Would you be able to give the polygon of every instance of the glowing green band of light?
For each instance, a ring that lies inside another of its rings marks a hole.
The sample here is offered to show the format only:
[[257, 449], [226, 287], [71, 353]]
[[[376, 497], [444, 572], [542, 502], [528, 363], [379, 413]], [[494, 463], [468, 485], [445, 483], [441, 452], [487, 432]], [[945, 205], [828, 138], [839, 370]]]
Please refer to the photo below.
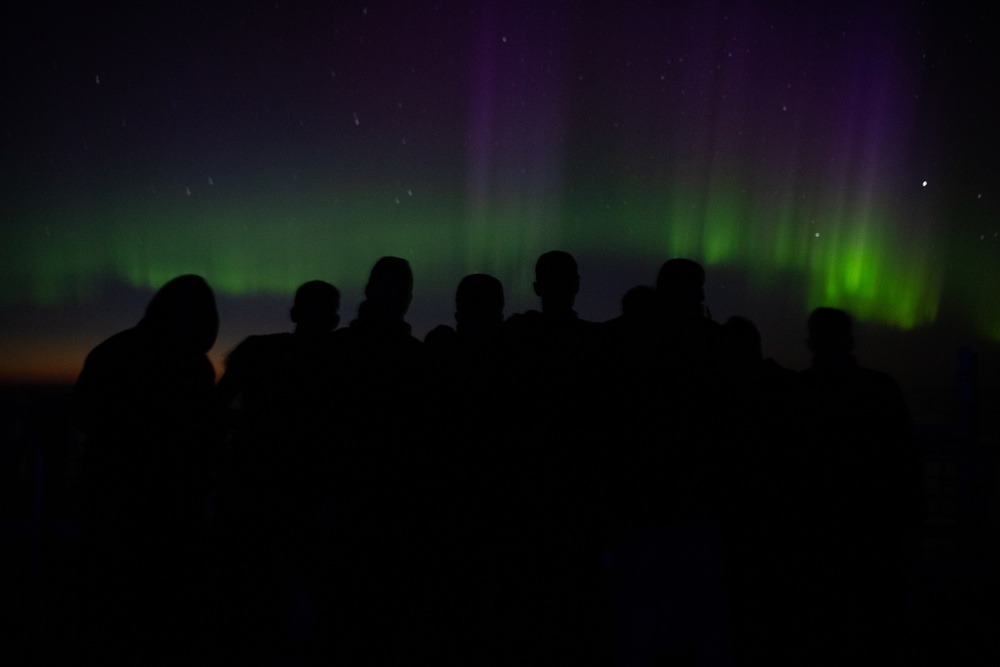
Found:
[[[841, 201], [764, 200], [735, 187], [715, 184], [708, 192], [678, 187], [617, 193], [614, 205], [599, 205], [585, 196], [564, 195], [561, 201], [486, 203], [473, 207], [460, 198], [424, 193], [338, 193], [295, 202], [270, 201], [246, 202], [226, 208], [205, 205], [192, 198], [160, 207], [123, 205], [99, 213], [66, 211], [41, 215], [32, 226], [22, 225], [4, 249], [0, 301], [28, 300], [45, 305], [84, 299], [103, 279], [116, 278], [138, 287], [154, 289], [180, 273], [201, 273], [218, 292], [239, 295], [268, 293], [286, 295], [307, 279], [323, 278], [345, 289], [360, 289], [374, 260], [390, 253], [408, 258], [418, 276], [439, 276], [444, 283], [473, 270], [492, 273], [505, 281], [509, 295], [528, 294], [534, 262], [540, 252], [560, 246], [575, 252], [655, 259], [685, 256], [704, 262], [708, 268], [727, 266], [744, 269], [757, 293], [779, 288], [775, 275], [800, 276], [806, 309], [821, 305], [845, 308], [861, 320], [874, 320], [906, 329], [934, 322], [941, 298], [941, 260], [934, 256], [930, 238], [902, 236], [891, 212]], [[436, 286], [450, 292], [453, 283]]]

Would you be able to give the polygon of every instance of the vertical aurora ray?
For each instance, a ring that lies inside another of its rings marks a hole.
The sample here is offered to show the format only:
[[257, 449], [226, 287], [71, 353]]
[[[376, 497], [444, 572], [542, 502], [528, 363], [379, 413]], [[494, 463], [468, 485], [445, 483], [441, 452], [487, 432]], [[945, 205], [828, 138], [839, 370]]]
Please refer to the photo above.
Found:
[[523, 7], [503, 9], [501, 5], [482, 3], [474, 43], [476, 57], [471, 78], [468, 160], [466, 243], [466, 272], [490, 272], [507, 284], [508, 295], [528, 296], [536, 256], [559, 242], [563, 183], [562, 72], [563, 26], [550, 15]]

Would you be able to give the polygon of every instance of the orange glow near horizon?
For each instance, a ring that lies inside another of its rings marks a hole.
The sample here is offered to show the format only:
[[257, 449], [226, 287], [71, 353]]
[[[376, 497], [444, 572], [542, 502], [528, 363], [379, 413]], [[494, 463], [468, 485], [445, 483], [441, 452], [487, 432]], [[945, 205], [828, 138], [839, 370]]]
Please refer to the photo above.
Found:
[[[71, 386], [75, 383], [83, 367], [84, 362], [91, 349], [101, 342], [80, 341], [76, 343], [58, 343], [54, 341], [32, 342], [21, 340], [13, 340], [6, 346], [0, 360], [0, 386], [6, 385]], [[215, 369], [216, 381], [220, 378], [224, 369], [224, 355], [239, 341], [226, 340], [216, 344], [208, 355]]]

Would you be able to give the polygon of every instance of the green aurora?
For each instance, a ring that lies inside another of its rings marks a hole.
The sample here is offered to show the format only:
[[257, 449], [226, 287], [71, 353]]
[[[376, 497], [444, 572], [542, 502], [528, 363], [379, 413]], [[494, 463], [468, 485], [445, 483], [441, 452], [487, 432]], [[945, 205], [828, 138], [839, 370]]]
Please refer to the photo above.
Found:
[[[457, 275], [481, 271], [499, 276], [516, 299], [530, 293], [532, 267], [539, 253], [552, 248], [657, 261], [680, 256], [701, 260], [708, 268], [725, 267], [745, 271], [751, 291], [760, 294], [784, 288], [778, 281], [792, 276], [802, 292], [802, 312], [820, 305], [844, 308], [860, 319], [907, 329], [934, 323], [942, 295], [942, 267], [927, 236], [897, 234], [892, 212], [871, 205], [790, 199], [782, 206], [752, 198], [738, 187], [712, 188], [709, 197], [694, 189], [618, 192], [613, 204], [565, 194], [561, 200], [471, 206], [460, 198], [427, 192], [361, 192], [315, 196], [306, 201], [270, 199], [225, 204], [195, 194], [143, 204], [120, 205], [101, 211], [51, 211], [20, 230], [3, 252], [5, 279], [0, 299], [6, 304], [23, 299], [50, 306], [86, 298], [103, 281], [115, 278], [137, 288], [153, 290], [178, 274], [202, 274], [218, 292], [234, 295], [289, 294], [304, 281], [320, 276], [347, 290], [360, 290], [373, 260], [387, 253], [408, 258], [425, 283], [449, 292]], [[996, 337], [997, 329], [980, 332]]]

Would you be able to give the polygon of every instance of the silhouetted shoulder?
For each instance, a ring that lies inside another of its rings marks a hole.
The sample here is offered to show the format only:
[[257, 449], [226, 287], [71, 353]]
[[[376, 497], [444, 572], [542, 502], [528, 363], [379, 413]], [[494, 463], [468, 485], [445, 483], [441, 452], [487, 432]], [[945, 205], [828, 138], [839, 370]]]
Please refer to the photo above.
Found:
[[457, 334], [454, 328], [446, 325], [439, 325], [426, 334], [424, 339], [424, 343], [427, 347], [428, 351], [449, 348], [455, 344]]
[[77, 419], [85, 432], [112, 428], [116, 430], [138, 428], [152, 419], [166, 414], [173, 406], [193, 404], [203, 400], [214, 384], [214, 369], [205, 355], [172, 353], [168, 350], [161, 350], [156, 341], [137, 327], [114, 335], [97, 346], [89, 353], [74, 389], [74, 402]]
[[125, 373], [139, 371], [136, 362], [145, 356], [145, 338], [138, 330], [133, 328], [115, 334], [98, 345], [87, 355], [83, 370], [77, 384], [77, 393], [88, 387], [99, 373], [106, 380], [105, 373]]
[[837, 365], [816, 363], [811, 367], [800, 372], [800, 377], [811, 383], [834, 385], [851, 384], [864, 391], [883, 392], [887, 394], [902, 394], [899, 386], [893, 377], [886, 373], [859, 365], [855, 360], [851, 358]]

